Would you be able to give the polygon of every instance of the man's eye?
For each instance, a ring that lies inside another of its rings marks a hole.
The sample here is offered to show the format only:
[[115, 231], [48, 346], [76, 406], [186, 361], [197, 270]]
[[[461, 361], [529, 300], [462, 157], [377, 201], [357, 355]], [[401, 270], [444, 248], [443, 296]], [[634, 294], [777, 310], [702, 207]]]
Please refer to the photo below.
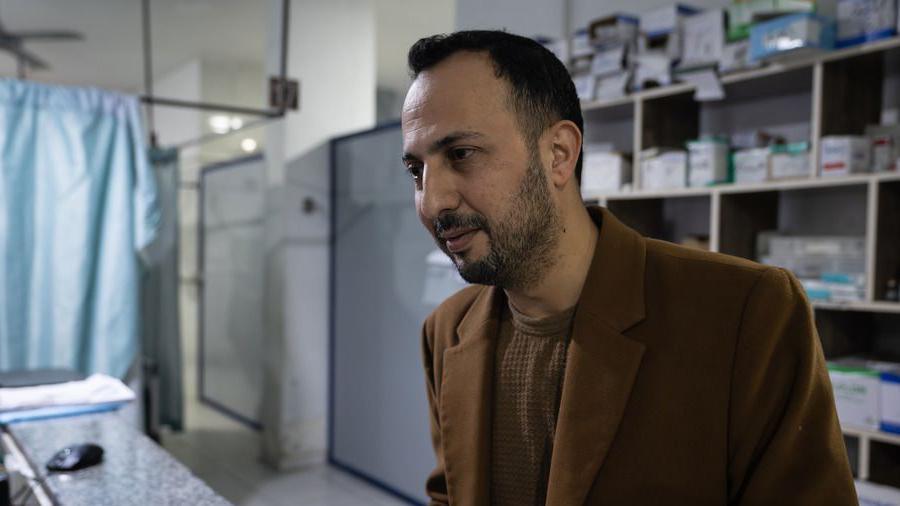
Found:
[[472, 148], [452, 148], [449, 152], [449, 158], [453, 161], [459, 161], [464, 160], [468, 158], [476, 151]]
[[415, 164], [407, 165], [407, 170], [411, 177], [417, 182], [421, 177], [422, 171], [422, 166]]

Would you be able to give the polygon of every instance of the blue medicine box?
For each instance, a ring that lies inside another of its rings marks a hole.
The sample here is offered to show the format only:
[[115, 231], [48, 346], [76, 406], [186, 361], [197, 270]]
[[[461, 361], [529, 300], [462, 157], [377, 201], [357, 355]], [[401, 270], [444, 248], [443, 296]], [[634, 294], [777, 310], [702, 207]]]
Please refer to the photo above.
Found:
[[834, 19], [811, 13], [799, 13], [776, 18], [751, 27], [750, 36], [750, 57], [752, 61], [768, 60], [812, 54], [833, 49], [835, 44], [835, 24]]
[[837, 0], [836, 7], [837, 24], [836, 33], [836, 47], [841, 48], [891, 37], [896, 34], [897, 6], [896, 0]]

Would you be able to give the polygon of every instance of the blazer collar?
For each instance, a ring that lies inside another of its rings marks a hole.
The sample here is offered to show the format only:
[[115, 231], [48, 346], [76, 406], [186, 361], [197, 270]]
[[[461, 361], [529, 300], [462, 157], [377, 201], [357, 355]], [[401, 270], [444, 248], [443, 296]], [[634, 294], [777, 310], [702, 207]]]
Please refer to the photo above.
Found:
[[[621, 223], [605, 208], [589, 208], [590, 215], [600, 229], [594, 255], [576, 311], [569, 347], [548, 486], [547, 504], [582, 504], [611, 444], [623, 414], [644, 350], [642, 344], [624, 337], [621, 333], [644, 318], [644, 239]], [[487, 286], [478, 296], [458, 326], [459, 344], [445, 351], [441, 395], [441, 427], [448, 491], [456, 504], [489, 504], [492, 389], [495, 347], [500, 315], [506, 297], [503, 290]]]

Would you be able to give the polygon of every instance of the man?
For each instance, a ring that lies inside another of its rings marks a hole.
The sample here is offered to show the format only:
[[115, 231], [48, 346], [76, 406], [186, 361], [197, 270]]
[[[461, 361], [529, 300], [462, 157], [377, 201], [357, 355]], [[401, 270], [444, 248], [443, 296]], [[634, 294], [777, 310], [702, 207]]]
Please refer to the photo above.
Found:
[[574, 87], [562, 63], [534, 41], [502, 32], [474, 31], [421, 39], [408, 52], [413, 80], [402, 111], [404, 162], [414, 181], [416, 206], [422, 222], [471, 286], [447, 299], [424, 323], [424, 358], [437, 467], [425, 485], [434, 504], [475, 505], [536, 504], [845, 505], [857, 502], [821, 348], [804, 293], [790, 273], [736, 258], [692, 250], [639, 236], [604, 209], [583, 206], [577, 181], [581, 166], [582, 118]]

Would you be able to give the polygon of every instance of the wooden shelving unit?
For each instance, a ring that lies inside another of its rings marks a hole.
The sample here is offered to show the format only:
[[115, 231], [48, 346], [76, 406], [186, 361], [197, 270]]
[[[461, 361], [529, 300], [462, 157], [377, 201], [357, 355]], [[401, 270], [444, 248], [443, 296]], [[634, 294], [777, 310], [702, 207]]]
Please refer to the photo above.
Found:
[[[900, 172], [861, 174], [838, 178], [818, 177], [820, 138], [827, 135], [863, 135], [866, 125], [879, 123], [884, 110], [900, 110], [900, 36], [869, 44], [721, 76], [726, 95], [723, 101], [698, 103], [693, 98], [694, 86], [686, 83], [638, 92], [618, 99], [583, 103], [586, 142], [609, 142], [620, 152], [633, 153], [634, 191], [584, 195], [585, 200], [606, 206], [625, 222], [647, 236], [677, 242], [688, 235], [708, 235], [711, 250], [756, 260], [756, 234], [766, 230], [809, 235], [852, 235], [865, 237], [867, 285], [866, 300], [851, 303], [813, 302], [816, 322], [827, 358], [854, 353], [869, 353], [881, 356], [900, 357], [900, 303], [885, 301], [886, 280], [900, 273]], [[640, 190], [640, 151], [650, 147], [683, 147], [686, 141], [708, 134], [729, 134], [750, 129], [762, 129], [784, 136], [791, 142], [806, 141], [811, 145], [808, 177], [749, 185], [728, 184], [709, 187], [646, 191]], [[857, 478], [900, 487], [900, 435], [844, 429]]]

